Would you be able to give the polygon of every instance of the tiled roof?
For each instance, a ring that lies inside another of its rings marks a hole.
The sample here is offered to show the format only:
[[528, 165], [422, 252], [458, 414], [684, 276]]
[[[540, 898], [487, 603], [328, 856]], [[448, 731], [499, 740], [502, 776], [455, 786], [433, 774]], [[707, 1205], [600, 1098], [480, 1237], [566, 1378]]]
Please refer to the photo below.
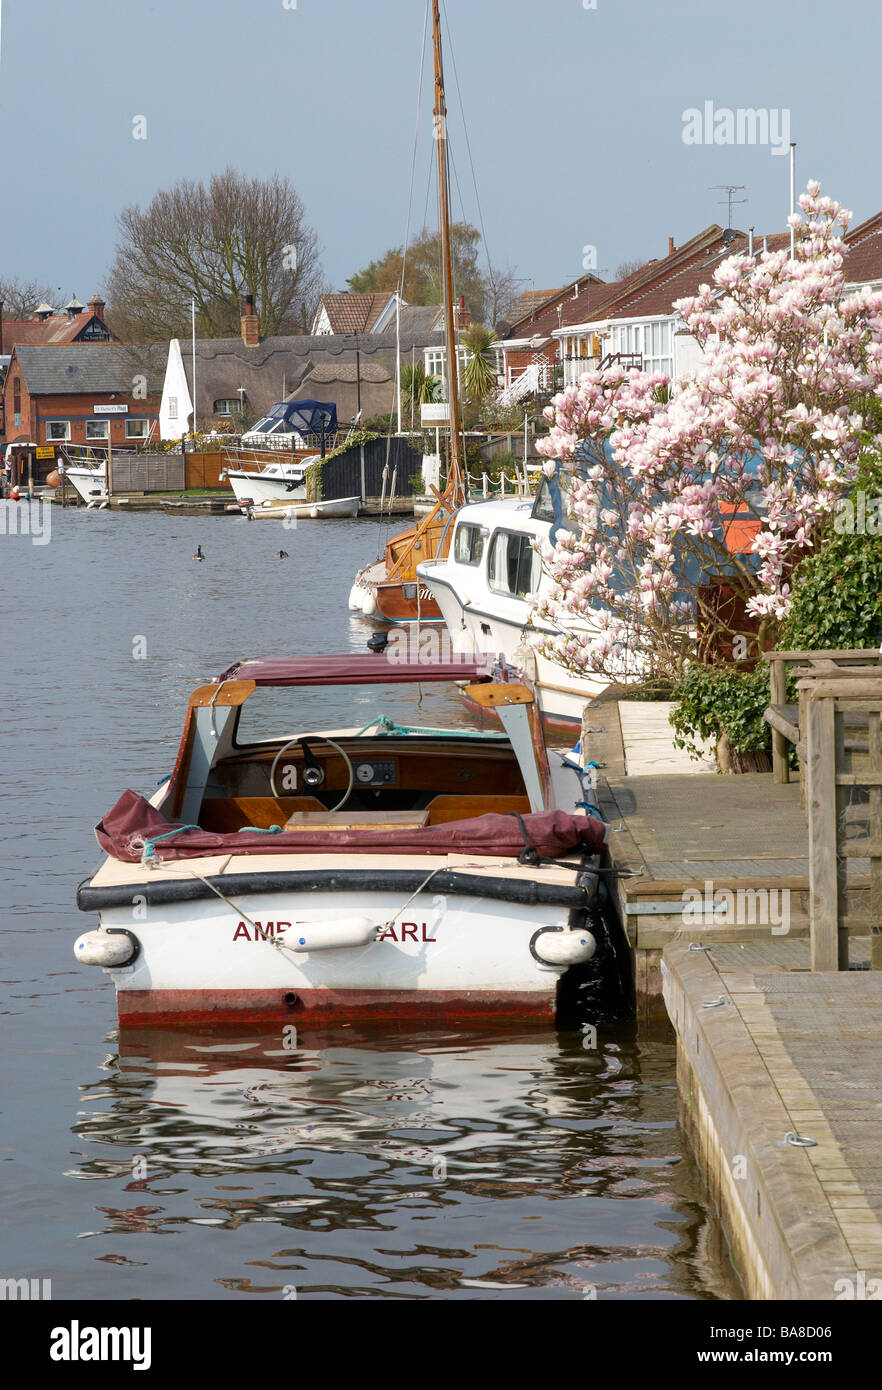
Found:
[[333, 293], [322, 295], [321, 301], [329, 320], [332, 334], [356, 333], [369, 331], [392, 296], [392, 291], [367, 293]]
[[552, 289], [524, 291], [515, 305], [509, 318], [510, 323], [517, 324], [532, 314], [548, 301], [554, 299], [566, 293], [573, 286], [569, 285]]
[[882, 211], [850, 231], [845, 239], [848, 247], [844, 260], [844, 269], [847, 283], [858, 284], [876, 281], [882, 278]]
[[11, 350], [13, 345], [36, 344], [63, 344], [73, 342], [93, 320], [96, 316], [92, 313], [80, 313], [71, 318], [66, 314], [52, 316], [42, 321], [35, 319], [24, 321], [4, 320], [3, 327], [4, 350]]
[[[430, 332], [438, 330], [443, 331], [443, 308], [439, 305], [410, 305], [402, 303], [399, 315], [401, 333], [411, 333]], [[384, 334], [395, 334], [396, 330], [395, 316], [383, 331]]]
[[168, 350], [161, 345], [88, 344], [66, 345], [31, 344], [16, 348], [16, 355], [30, 395], [63, 394], [102, 394], [107, 393], [132, 394], [135, 376], [143, 374], [147, 376], [147, 391], [150, 395], [162, 393]]
[[[640, 318], [649, 316], [671, 314], [675, 300], [696, 294], [700, 285], [711, 282], [715, 268], [729, 256], [747, 252], [749, 239], [741, 233], [724, 245], [722, 235], [708, 245], [704, 255], [677, 269], [668, 268], [665, 261], [654, 263], [660, 273], [650, 285], [638, 285], [617, 299], [609, 308], [607, 316], [612, 319]], [[766, 240], [770, 251], [783, 249], [789, 245], [789, 233], [770, 235]], [[754, 252], [762, 249], [764, 239], [754, 237]]]

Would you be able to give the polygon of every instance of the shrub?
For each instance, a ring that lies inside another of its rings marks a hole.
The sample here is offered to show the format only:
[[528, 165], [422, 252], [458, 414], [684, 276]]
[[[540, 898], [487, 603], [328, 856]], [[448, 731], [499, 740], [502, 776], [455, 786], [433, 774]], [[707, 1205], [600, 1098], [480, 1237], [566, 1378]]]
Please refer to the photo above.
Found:
[[734, 665], [712, 666], [694, 663], [686, 667], [682, 676], [673, 689], [671, 697], [679, 703], [671, 714], [671, 723], [677, 735], [674, 740], [676, 746], [685, 749], [694, 759], [703, 756], [696, 740], [717, 740], [725, 734], [734, 753], [743, 754], [769, 751], [771, 744], [771, 729], [761, 718], [769, 702], [769, 674], [764, 663], [751, 672]]
[[776, 645], [781, 649], [851, 649], [879, 647], [882, 642], [882, 534], [870, 534], [879, 530], [879, 500], [882, 496], [882, 461], [871, 454], [863, 458], [854, 489], [814, 552], [807, 556], [793, 571], [791, 609], [781, 628]]

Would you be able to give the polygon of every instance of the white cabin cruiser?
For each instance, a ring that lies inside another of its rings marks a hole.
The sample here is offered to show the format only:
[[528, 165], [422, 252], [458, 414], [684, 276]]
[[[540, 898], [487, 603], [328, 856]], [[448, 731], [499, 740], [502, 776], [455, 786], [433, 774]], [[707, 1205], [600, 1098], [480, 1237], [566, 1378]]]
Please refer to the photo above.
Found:
[[[607, 932], [598, 908], [607, 826], [588, 813], [583, 773], [572, 762], [547, 753], [532, 689], [515, 670], [476, 659], [430, 664], [359, 655], [242, 661], [192, 694], [174, 772], [149, 801], [128, 790], [95, 830], [106, 860], [77, 894], [80, 909], [99, 912], [100, 924], [75, 942], [78, 960], [103, 967], [116, 986], [120, 1023], [137, 1026], [262, 1022], [311, 1023], [405, 1018], [539, 1020], [551, 1025], [564, 1003], [615, 961], [609, 949], [595, 956], [596, 932]], [[480, 730], [402, 726], [379, 712], [363, 729], [302, 730], [269, 739], [249, 736], [242, 711], [256, 690], [321, 686], [377, 686], [461, 682], [494, 727]]]
[[[543, 641], [559, 635], [560, 629], [536, 617], [533, 603], [550, 585], [537, 547], [549, 540], [556, 529], [572, 527], [566, 516], [566, 499], [557, 483], [544, 476], [535, 497], [469, 503], [458, 511], [448, 557], [418, 563], [417, 572], [439, 606], [454, 645], [462, 645], [465, 633], [478, 650], [493, 650], [529, 670], [535, 685], [542, 717], [559, 724], [579, 725], [586, 702], [608, 687], [609, 679], [601, 674], [578, 677], [540, 652]], [[574, 631], [589, 632], [585, 624], [574, 625]]]
[[317, 455], [291, 461], [281, 460], [270, 462], [250, 470], [243, 468], [226, 468], [221, 476], [228, 481], [241, 508], [261, 506], [266, 503], [275, 504], [307, 500], [305, 478], [307, 467], [316, 460]]
[[77, 493], [89, 507], [108, 502], [107, 485], [106, 460], [94, 462], [59, 463], [58, 471], [68, 480]]

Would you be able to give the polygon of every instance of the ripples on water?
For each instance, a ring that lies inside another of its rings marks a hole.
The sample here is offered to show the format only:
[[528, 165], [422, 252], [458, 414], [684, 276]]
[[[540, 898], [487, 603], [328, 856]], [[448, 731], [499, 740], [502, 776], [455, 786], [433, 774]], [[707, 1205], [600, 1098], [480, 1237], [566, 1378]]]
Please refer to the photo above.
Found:
[[[716, 1223], [676, 1123], [675, 1056], [671, 1042], [637, 1043], [630, 1026], [603, 1026], [594, 1051], [577, 1034], [366, 1031], [345, 1027], [325, 1033], [116, 1034], [113, 990], [102, 975], [75, 965], [71, 943], [86, 921], [74, 906], [75, 885], [98, 861], [91, 827], [127, 785], [148, 794], [170, 767], [189, 690], [239, 657], [362, 649], [370, 628], [345, 608], [353, 573], [375, 550], [385, 531], [372, 523], [307, 523], [285, 537], [290, 560], [280, 562], [277, 527], [234, 520], [55, 511], [50, 545], [5, 538], [19, 598], [7, 606], [7, 756], [0, 771], [5, 912], [0, 949], [0, 997], [4, 1042], [0, 1206], [4, 1275], [52, 1277], [55, 1298], [385, 1297], [532, 1298], [737, 1298]], [[411, 694], [355, 692], [321, 691], [298, 697], [295, 727], [361, 723], [380, 710], [414, 722], [474, 722], [454, 695], [427, 688], [418, 709]], [[146, 638], [147, 660], [132, 659], [137, 637]], [[191, 561], [199, 542], [207, 563]]]

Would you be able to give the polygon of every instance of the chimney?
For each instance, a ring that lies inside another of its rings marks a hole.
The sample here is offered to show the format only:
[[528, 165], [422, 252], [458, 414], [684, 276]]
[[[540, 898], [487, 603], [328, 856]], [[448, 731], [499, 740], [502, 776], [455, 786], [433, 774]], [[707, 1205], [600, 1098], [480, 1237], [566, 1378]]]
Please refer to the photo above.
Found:
[[244, 312], [241, 322], [241, 328], [243, 341], [246, 346], [258, 346], [260, 342], [260, 330], [259, 319], [254, 310], [253, 293], [246, 293], [244, 297]]
[[105, 301], [100, 296], [97, 291], [88, 302], [88, 306], [99, 320], [103, 322], [104, 318]]
[[669, 236], [668, 249], [668, 256], [672, 255], [677, 249], [675, 245], [673, 236]]
[[454, 329], [458, 331], [468, 329], [471, 321], [470, 312], [464, 307], [464, 296], [460, 295], [458, 303], [454, 307]]

